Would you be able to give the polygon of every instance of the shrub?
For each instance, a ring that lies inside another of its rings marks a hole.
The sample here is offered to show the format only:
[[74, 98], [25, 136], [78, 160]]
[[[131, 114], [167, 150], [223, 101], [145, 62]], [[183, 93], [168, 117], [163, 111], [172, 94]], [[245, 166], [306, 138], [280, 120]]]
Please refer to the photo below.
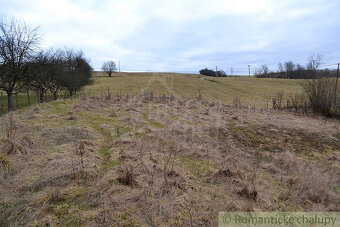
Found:
[[282, 107], [282, 103], [284, 95], [284, 92], [285, 91], [281, 90], [277, 92], [277, 104], [281, 110]]
[[306, 80], [306, 82], [302, 85], [305, 93], [309, 101], [310, 106], [314, 112], [322, 114], [326, 116], [331, 116], [332, 100], [333, 102], [334, 92], [334, 86], [331, 78], [327, 77], [328, 78], [322, 78], [310, 80]]
[[203, 75], [215, 77], [224, 77], [228, 75], [222, 70], [218, 70], [218, 71], [211, 70], [207, 68], [203, 69], [202, 69], [199, 71], [201, 75]]
[[306, 100], [306, 95], [303, 93], [299, 93], [301, 94], [293, 94], [289, 95], [289, 99], [288, 97], [289, 103], [290, 105], [287, 107], [295, 110], [295, 112], [296, 112], [300, 110], [304, 111]]

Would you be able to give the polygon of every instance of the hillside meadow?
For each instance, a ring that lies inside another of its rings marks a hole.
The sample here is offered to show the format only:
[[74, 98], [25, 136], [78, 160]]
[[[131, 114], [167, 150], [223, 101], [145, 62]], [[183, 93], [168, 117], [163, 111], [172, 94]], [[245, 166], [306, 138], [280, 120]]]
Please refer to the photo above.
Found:
[[[92, 84], [85, 87], [81, 93], [72, 99], [63, 99], [25, 107], [1, 117], [0, 146], [0, 226], [216, 226], [218, 211], [339, 211], [339, 172], [340, 122], [334, 119], [263, 108], [279, 92], [283, 90], [287, 96], [301, 91], [300, 80], [260, 79], [244, 77], [214, 78], [197, 75], [157, 73], [116, 73], [109, 77], [102, 73], [94, 73]], [[257, 108], [245, 108], [233, 104], [235, 97], [239, 97], [242, 104]]]
[[201, 95], [202, 99], [207, 101], [220, 102], [226, 104], [233, 104], [235, 97], [239, 98], [242, 104], [249, 106], [254, 106], [258, 108], [265, 108], [268, 100], [270, 105], [272, 98], [276, 97], [278, 92], [284, 91], [285, 96], [298, 93], [302, 91], [301, 86], [304, 80], [282, 79], [266, 79], [243, 76], [220, 78], [203, 76], [198, 74], [155, 73], [115, 73], [109, 78], [107, 74], [100, 72], [94, 72], [93, 77], [94, 84], [84, 87], [84, 93], [88, 95], [103, 95], [108, 93], [108, 87], [111, 93], [121, 92], [125, 94], [136, 95], [144, 92], [151, 93], [155, 95], [173, 95], [179, 97], [183, 97], [187, 99], [193, 99]]
[[[276, 97], [278, 92], [283, 91], [286, 98], [293, 94], [302, 92], [301, 85], [304, 80], [286, 79], [258, 78], [243, 76], [220, 78], [203, 76], [198, 74], [160, 73], [130, 73], [120, 72], [114, 73], [112, 77], [108, 77], [108, 75], [102, 72], [94, 72], [92, 79], [93, 83], [85, 87], [81, 92], [81, 96], [107, 95], [108, 91], [113, 94], [119, 93], [124, 94], [135, 95], [143, 93], [152, 93], [156, 96], [163, 95], [172, 95], [178, 98], [194, 99], [200, 96], [202, 100], [209, 101], [218, 102], [226, 104], [234, 104], [236, 100], [246, 106], [260, 108], [267, 108], [267, 103], [271, 107], [272, 98]], [[14, 97], [14, 110], [20, 109], [28, 105], [28, 100], [25, 92]], [[7, 106], [7, 97], [5, 91], [0, 94], [0, 113], [6, 112]], [[30, 103], [33, 104], [37, 103], [37, 95], [31, 92], [30, 97]], [[64, 91], [59, 92], [59, 98], [64, 97]], [[53, 100], [52, 95], [48, 94], [47, 100]]]
[[[221, 103], [153, 96], [144, 94], [132, 97], [117, 95], [108, 96], [88, 96], [76, 99], [59, 100], [23, 108], [3, 117], [0, 138], [0, 226], [217, 226], [218, 211], [339, 211], [339, 172], [340, 124], [338, 120], [319, 117], [311, 117], [284, 111], [264, 110], [223, 105]], [[115, 77], [102, 80], [119, 80]]]

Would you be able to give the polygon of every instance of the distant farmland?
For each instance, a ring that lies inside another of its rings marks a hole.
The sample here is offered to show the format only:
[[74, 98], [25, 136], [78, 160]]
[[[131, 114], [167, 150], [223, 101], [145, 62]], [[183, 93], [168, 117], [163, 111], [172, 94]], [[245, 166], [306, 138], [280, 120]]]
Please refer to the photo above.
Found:
[[[107, 95], [108, 89], [112, 93], [119, 93], [133, 95], [139, 94], [144, 92], [148, 93], [152, 93], [156, 96], [163, 95], [173, 95], [177, 97], [182, 97], [188, 99], [193, 99], [201, 96], [203, 100], [217, 102], [227, 104], [232, 104], [237, 97], [240, 101], [242, 105], [246, 105], [251, 107], [262, 108], [266, 107], [267, 101], [271, 108], [271, 99], [277, 96], [278, 92], [283, 91], [286, 98], [290, 95], [301, 92], [301, 84], [304, 80], [288, 79], [268, 79], [243, 76], [221, 78], [204, 76], [197, 74], [159, 73], [114, 73], [112, 77], [108, 77], [107, 74], [100, 72], [93, 72], [93, 84], [86, 86], [82, 92], [82, 95], [90, 96]], [[14, 110], [23, 108], [28, 105], [28, 101], [26, 93], [18, 94], [18, 103], [14, 95]], [[7, 97], [4, 91], [0, 97], [0, 106], [1, 112], [6, 112], [7, 106]], [[30, 99], [31, 104], [37, 103], [37, 96], [31, 92]], [[64, 97], [64, 93], [59, 91], [59, 98]], [[48, 94], [47, 99], [52, 100], [52, 95]]]
[[94, 95], [107, 94], [109, 88], [111, 93], [120, 92], [134, 95], [144, 91], [158, 95], [169, 95], [171, 94], [181, 96], [188, 99], [192, 99], [201, 95], [203, 100], [218, 102], [222, 102], [226, 104], [232, 104], [236, 96], [240, 99], [242, 104], [262, 108], [267, 105], [267, 100], [271, 105], [271, 99], [276, 96], [279, 91], [284, 91], [285, 96], [301, 92], [301, 84], [303, 80], [283, 79], [262, 79], [251, 77], [229, 77], [223, 78], [209, 77], [196, 74], [157, 73], [114, 73], [112, 77], [108, 77], [105, 73], [97, 72], [93, 74], [94, 84], [85, 87], [84, 92], [88, 95]]

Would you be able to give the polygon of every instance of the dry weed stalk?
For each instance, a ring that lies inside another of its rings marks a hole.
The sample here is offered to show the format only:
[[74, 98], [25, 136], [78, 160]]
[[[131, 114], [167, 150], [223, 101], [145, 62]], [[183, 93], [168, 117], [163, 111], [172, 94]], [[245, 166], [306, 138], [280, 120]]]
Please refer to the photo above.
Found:
[[195, 226], [193, 224], [193, 216], [192, 212], [194, 205], [193, 201], [191, 201], [188, 205], [187, 209], [188, 207], [188, 212], [190, 223], [190, 227], [191, 227]]
[[292, 177], [288, 179], [286, 183], [288, 184], [288, 190], [286, 194], [283, 199], [285, 200], [289, 200], [292, 193], [293, 186], [297, 183], [297, 179], [293, 177]]
[[[86, 152], [85, 142], [84, 141], [80, 141], [76, 143], [75, 144], [76, 150], [76, 154], [77, 154], [79, 159], [79, 163], [78, 164], [79, 168], [76, 168], [72, 162], [72, 166], [74, 173], [75, 177], [76, 176], [76, 172], [78, 172], [79, 180], [81, 179], [85, 179], [86, 177], [85, 167], [84, 160], [84, 156]], [[79, 171], [76, 171], [77, 170]]]
[[5, 175], [11, 172], [12, 170], [12, 164], [7, 158], [7, 157], [0, 155], [0, 171], [1, 169], [0, 173], [2, 178], [6, 176]]
[[241, 98], [237, 95], [235, 95], [233, 101], [234, 108], [235, 107], [241, 107], [242, 106], [241, 102]]
[[168, 185], [168, 177], [167, 179], [168, 171], [168, 167], [170, 163], [172, 163], [171, 167], [173, 170], [173, 165], [175, 154], [175, 148], [172, 147], [169, 152], [167, 156], [167, 158], [165, 154], [164, 155], [164, 165], [163, 172], [164, 184], [165, 186]]
[[101, 206], [103, 217], [103, 224], [106, 223], [106, 215], [105, 204], [102, 196], [101, 199]]
[[307, 109], [308, 109], [306, 104], [307, 100], [307, 97], [302, 93], [298, 94], [291, 94], [287, 100], [288, 102], [287, 108], [290, 109], [294, 109], [295, 111], [296, 112], [301, 111], [303, 113], [307, 113]]
[[134, 174], [133, 167], [131, 165], [127, 165], [122, 171], [121, 175], [118, 178], [118, 182], [124, 185], [132, 186], [136, 184], [136, 182], [134, 178], [135, 177]]
[[296, 173], [297, 171], [296, 177], [292, 182], [292, 186], [295, 191], [300, 198], [304, 198], [308, 201], [315, 203], [319, 203], [328, 205], [330, 202], [334, 203], [335, 201], [339, 201], [339, 196], [331, 190], [329, 190], [329, 186], [334, 187], [338, 185], [339, 181], [335, 174], [329, 174], [329, 169], [309, 163], [303, 163], [297, 166]]
[[256, 188], [256, 184], [257, 172], [256, 168], [254, 168], [253, 173], [253, 175], [250, 180], [250, 186], [246, 181], [245, 183], [243, 179], [244, 185], [244, 187], [238, 193], [243, 196], [249, 199], [250, 200], [256, 201], [258, 194], [258, 192]]
[[105, 97], [106, 102], [107, 100], [111, 100], [112, 94], [110, 93], [106, 96]]
[[118, 127], [115, 128], [116, 135], [117, 139], [120, 135], [120, 128]]
[[198, 95], [197, 100], [200, 101], [202, 100], [202, 97], [201, 90], [202, 89], [198, 88]]
[[12, 113], [10, 113], [6, 115], [2, 118], [3, 125], [2, 129], [3, 133], [1, 134], [5, 135], [5, 138], [11, 140], [13, 140], [15, 138], [16, 134], [16, 127], [15, 120]]
[[150, 156], [151, 158], [151, 152], [150, 147], [153, 145], [149, 143], [145, 144], [146, 143], [141, 143], [139, 155], [139, 158], [142, 159], [147, 151], [149, 150]]
[[83, 141], [82, 141], [77, 145], [77, 149], [76, 151], [80, 158], [80, 163], [81, 169], [83, 172], [84, 168], [84, 162], [83, 157], [85, 153], [85, 145]]
[[282, 107], [282, 103], [284, 95], [284, 91], [283, 90], [279, 90], [281, 91], [277, 92], [277, 104], [279, 109], [283, 108]]
[[148, 225], [152, 227], [156, 227], [157, 226], [154, 220], [153, 213], [155, 213], [151, 210], [153, 210], [153, 206], [151, 206], [149, 211], [143, 210], [141, 210], [141, 215], [142, 217]]
[[5, 153], [9, 154], [13, 152], [15, 152], [26, 153], [26, 149], [15, 141], [16, 135], [16, 131], [17, 127], [15, 122], [15, 118], [14, 118], [12, 113], [9, 113], [9, 114], [3, 117], [2, 120], [3, 124], [2, 125], [2, 135], [0, 138], [0, 142], [4, 143], [3, 144], [2, 148]]

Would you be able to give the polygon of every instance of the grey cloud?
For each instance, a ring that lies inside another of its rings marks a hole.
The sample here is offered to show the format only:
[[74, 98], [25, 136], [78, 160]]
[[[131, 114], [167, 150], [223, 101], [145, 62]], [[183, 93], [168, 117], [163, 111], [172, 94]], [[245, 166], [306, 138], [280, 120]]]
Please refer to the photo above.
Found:
[[248, 64], [266, 64], [272, 69], [276, 69], [277, 63], [291, 59], [304, 65], [310, 53], [323, 53], [325, 63], [331, 63], [339, 61], [340, 45], [338, 41], [340, 24], [339, 15], [340, 3], [336, 1], [308, 0], [289, 0], [285, 1], [263, 0], [253, 1], [249, 0], [183, 1], [176, 0], [170, 1], [158, 1], [148, 0], [144, 1], [130, 0], [124, 1], [66, 0], [52, 1], [34, 0], [30, 1], [8, 0], [1, 0], [2, 12], [21, 18], [34, 26], [41, 25], [41, 31], [44, 35], [44, 48], [53, 45], [61, 46], [65, 45], [83, 49], [86, 54], [90, 57], [95, 68], [99, 70], [103, 61], [110, 59], [116, 60], [120, 59], [125, 70], [176, 71], [196, 71], [205, 66], [225, 68], [227, 72], [231, 66], [235, 72], [245, 72]]

